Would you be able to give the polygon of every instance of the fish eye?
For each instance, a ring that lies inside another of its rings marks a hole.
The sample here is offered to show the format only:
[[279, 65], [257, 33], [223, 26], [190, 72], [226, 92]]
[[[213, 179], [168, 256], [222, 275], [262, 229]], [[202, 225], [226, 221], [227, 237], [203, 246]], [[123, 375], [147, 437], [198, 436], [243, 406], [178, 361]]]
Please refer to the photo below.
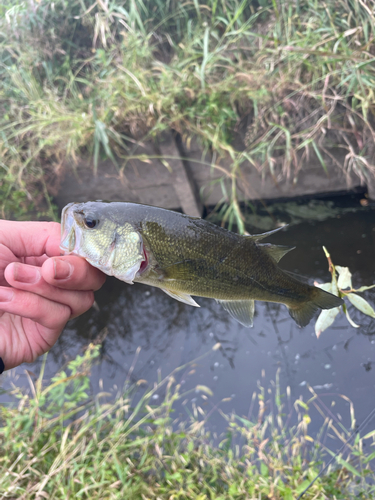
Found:
[[92, 229], [96, 227], [98, 225], [99, 221], [98, 219], [95, 219], [91, 217], [88, 217], [84, 218], [84, 224], [85, 224], [87, 228]]

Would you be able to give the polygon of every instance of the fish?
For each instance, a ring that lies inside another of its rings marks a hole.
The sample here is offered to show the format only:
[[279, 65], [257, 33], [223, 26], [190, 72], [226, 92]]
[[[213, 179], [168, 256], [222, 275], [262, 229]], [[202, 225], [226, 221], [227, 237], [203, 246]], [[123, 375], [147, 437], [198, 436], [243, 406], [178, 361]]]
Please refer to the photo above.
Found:
[[265, 238], [277, 232], [281, 227], [265, 233], [252, 235], [241, 235], [218, 226], [204, 219], [157, 207], [127, 202], [111, 202], [93, 201], [81, 203], [69, 203], [62, 211], [60, 248], [63, 253], [81, 256], [89, 263], [106, 274], [130, 284], [137, 282], [159, 288], [171, 297], [191, 306], [200, 307], [193, 297], [203, 297], [215, 299], [229, 314], [245, 327], [253, 327], [254, 301], [266, 301], [285, 304], [291, 316], [301, 328], [308, 324], [317, 310], [334, 308], [343, 305], [342, 299], [319, 288], [299, 281], [278, 266], [279, 260], [293, 248], [261, 242]]

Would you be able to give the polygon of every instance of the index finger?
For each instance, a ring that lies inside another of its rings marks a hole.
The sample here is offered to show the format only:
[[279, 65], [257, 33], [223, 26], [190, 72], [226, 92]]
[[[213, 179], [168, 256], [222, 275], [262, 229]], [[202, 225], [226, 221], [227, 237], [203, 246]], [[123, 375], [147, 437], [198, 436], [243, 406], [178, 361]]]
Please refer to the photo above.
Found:
[[98, 290], [105, 283], [106, 275], [96, 268], [92, 266], [82, 257], [71, 255], [65, 255], [67, 256], [55, 257], [49, 259], [44, 262], [41, 269], [44, 280], [50, 284], [59, 288], [75, 290]]
[[48, 256], [57, 256], [61, 254], [59, 247], [60, 239], [61, 227], [59, 223], [53, 222], [24, 222], [0, 220], [0, 243], [4, 245], [11, 250], [16, 257], [41, 256], [45, 254]]

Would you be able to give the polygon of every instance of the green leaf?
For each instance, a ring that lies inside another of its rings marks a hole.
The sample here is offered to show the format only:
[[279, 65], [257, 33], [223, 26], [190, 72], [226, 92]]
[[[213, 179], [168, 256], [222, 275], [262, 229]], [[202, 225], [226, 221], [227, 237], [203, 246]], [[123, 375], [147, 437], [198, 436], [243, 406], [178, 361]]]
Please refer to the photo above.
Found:
[[309, 486], [311, 481], [307, 479], [306, 479], [296, 488], [295, 492], [296, 494], [300, 494], [303, 491]]
[[320, 334], [330, 326], [332, 325], [336, 317], [340, 310], [340, 307], [338, 307], [328, 310], [323, 310], [319, 316], [317, 321], [315, 325], [315, 332], [317, 337], [319, 338]]
[[269, 470], [266, 464], [262, 461], [260, 464], [260, 471], [262, 476], [264, 477], [268, 477], [269, 473]]
[[375, 452], [372, 453], [368, 456], [364, 458], [364, 462], [365, 464], [371, 462], [375, 457]]
[[360, 311], [366, 315], [375, 318], [375, 312], [371, 305], [364, 299], [358, 295], [353, 293], [350, 293], [346, 295], [346, 296], [353, 305]]
[[336, 269], [339, 274], [339, 277], [337, 281], [337, 285], [339, 289], [343, 290], [347, 288], [353, 289], [352, 288], [352, 281], [351, 279], [352, 275], [350, 272], [348, 267], [335, 266]]
[[346, 461], [340, 457], [337, 457], [337, 462], [348, 470], [353, 474], [358, 477], [361, 477], [361, 474], [350, 464]]
[[304, 402], [301, 400], [299, 399], [295, 401], [295, 405], [296, 404], [300, 406], [306, 410], [309, 410], [309, 406]]
[[232, 484], [229, 488], [228, 493], [233, 499], [233, 496], [238, 494], [238, 488], [236, 484]]
[[170, 474], [166, 473], [166, 479], [169, 480], [173, 480], [180, 481], [182, 480], [182, 476], [180, 472], [176, 472], [172, 474]]
[[328, 175], [328, 171], [327, 166], [323, 158], [319, 149], [314, 140], [311, 141], [315, 152], [323, 168], [327, 175]]
[[285, 490], [283, 497], [284, 500], [293, 500], [293, 495], [292, 491], [290, 487], [286, 487]]

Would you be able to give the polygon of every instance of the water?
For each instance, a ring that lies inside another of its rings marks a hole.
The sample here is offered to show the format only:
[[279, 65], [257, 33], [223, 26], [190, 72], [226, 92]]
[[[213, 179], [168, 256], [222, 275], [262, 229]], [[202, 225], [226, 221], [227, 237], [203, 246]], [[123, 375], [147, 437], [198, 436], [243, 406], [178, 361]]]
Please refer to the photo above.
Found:
[[[355, 404], [357, 424], [361, 423], [375, 405], [375, 320], [360, 314], [350, 305], [349, 310], [354, 321], [361, 325], [359, 329], [352, 328], [341, 312], [333, 325], [317, 339], [314, 332], [314, 321], [301, 330], [290, 317], [284, 305], [257, 302], [254, 328], [247, 329], [238, 324], [214, 300], [198, 299], [201, 309], [193, 308], [173, 300], [160, 290], [137, 284], [130, 286], [110, 277], [96, 296], [99, 311], [93, 309], [69, 324], [48, 357], [47, 374], [53, 374], [57, 368], [83, 350], [91, 341], [103, 339], [100, 365], [93, 370], [92, 385], [94, 391], [99, 391], [100, 378], [104, 389], [115, 391], [123, 386], [131, 365], [136, 362], [131, 378], [135, 382], [143, 378], [151, 385], [177, 367], [209, 352], [207, 356], [176, 375], [184, 390], [194, 389], [197, 384], [205, 384], [215, 393], [207, 399], [202, 392], [192, 391], [187, 397], [187, 404], [177, 404], [176, 410], [183, 419], [187, 419], [193, 403], [198, 404], [207, 412], [211, 411], [207, 426], [212, 432], [221, 433], [226, 429], [226, 423], [216, 408], [221, 408], [225, 412], [246, 416], [258, 408], [251, 398], [259, 383], [268, 388], [279, 372], [282, 393], [289, 385], [293, 399], [301, 396], [306, 402], [311, 396], [308, 386], [312, 386], [326, 407], [326, 413], [346, 425], [350, 424], [349, 404], [343, 394]], [[361, 207], [357, 196], [336, 199], [272, 205], [265, 210], [259, 209], [256, 216], [248, 214], [248, 231], [257, 232], [269, 229], [277, 223], [291, 223], [267, 241], [284, 245], [297, 245], [296, 249], [283, 258], [280, 267], [314, 280], [324, 282], [330, 279], [322, 245], [328, 249], [335, 264], [349, 267], [353, 275], [353, 286], [375, 284], [375, 207]], [[16, 368], [2, 378], [3, 386], [9, 387], [11, 382], [27, 385], [25, 367], [37, 374], [41, 360], [33, 364]], [[308, 431], [313, 436], [323, 423], [323, 417], [316, 413]], [[364, 296], [374, 307], [375, 292], [369, 291]], [[161, 390], [155, 397], [155, 402], [163, 399]], [[218, 341], [222, 344], [219, 350], [211, 351]], [[135, 362], [136, 351], [139, 346], [140, 352]]]

